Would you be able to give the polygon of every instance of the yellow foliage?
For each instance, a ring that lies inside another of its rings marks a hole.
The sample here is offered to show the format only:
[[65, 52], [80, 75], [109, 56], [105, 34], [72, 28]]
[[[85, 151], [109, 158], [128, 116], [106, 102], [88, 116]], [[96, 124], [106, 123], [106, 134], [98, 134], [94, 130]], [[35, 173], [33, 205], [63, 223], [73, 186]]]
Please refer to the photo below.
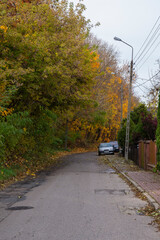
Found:
[[2, 25], [1, 27], [0, 25], [0, 29], [2, 29], [6, 34], [8, 27]]
[[27, 34], [26, 33], [25, 38], [29, 37], [29, 34]]
[[110, 67], [107, 67], [106, 70], [108, 73], [112, 74], [112, 71]]

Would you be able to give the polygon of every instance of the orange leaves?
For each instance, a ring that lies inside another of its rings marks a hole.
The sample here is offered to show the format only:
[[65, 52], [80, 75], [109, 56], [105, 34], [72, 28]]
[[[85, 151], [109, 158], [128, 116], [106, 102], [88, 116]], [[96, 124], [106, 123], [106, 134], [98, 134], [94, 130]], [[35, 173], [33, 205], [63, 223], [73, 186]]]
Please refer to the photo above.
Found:
[[119, 77], [117, 77], [118, 83], [121, 84], [122, 84], [122, 79]]
[[3, 117], [7, 117], [6, 116], [11, 114], [13, 112], [13, 108], [8, 109], [10, 108], [4, 110], [4, 108], [3, 110], [0, 106], [0, 113]]
[[92, 62], [92, 68], [94, 69], [98, 69], [100, 65], [100, 63], [96, 62]]
[[98, 53], [94, 52], [92, 52], [90, 53], [92, 58], [91, 61], [92, 69], [95, 70], [99, 69], [100, 66], [99, 57]]

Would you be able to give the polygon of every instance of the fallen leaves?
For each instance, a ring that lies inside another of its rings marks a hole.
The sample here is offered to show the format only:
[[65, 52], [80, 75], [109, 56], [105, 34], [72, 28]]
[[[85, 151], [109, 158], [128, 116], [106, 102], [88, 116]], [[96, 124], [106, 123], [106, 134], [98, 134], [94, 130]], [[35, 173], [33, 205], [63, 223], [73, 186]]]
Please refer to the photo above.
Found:
[[[37, 160], [35, 165], [32, 161], [29, 161], [23, 158], [17, 158], [14, 162], [15, 165], [19, 166], [19, 171], [17, 171], [17, 175], [15, 176], [8, 176], [8, 178], [6, 179], [0, 180], [0, 190], [1, 190], [14, 183], [15, 182], [24, 180], [25, 178], [29, 176], [33, 178], [36, 178], [36, 174], [40, 171], [47, 169], [51, 167], [56, 167], [61, 165], [62, 164], [62, 160], [61, 159], [65, 156], [70, 155], [74, 153], [80, 153], [90, 151], [94, 149], [74, 148], [76, 149], [74, 149], [70, 151], [57, 151], [54, 155], [50, 156], [49, 156], [42, 161], [41, 160]], [[6, 166], [11, 168], [11, 163]]]
[[152, 222], [148, 224], [150, 225], [155, 225], [155, 223], [160, 231], [160, 208], [156, 210], [155, 209], [152, 205], [149, 204], [143, 208], [140, 209], [140, 211], [143, 215], [152, 217], [154, 220], [150, 221]]

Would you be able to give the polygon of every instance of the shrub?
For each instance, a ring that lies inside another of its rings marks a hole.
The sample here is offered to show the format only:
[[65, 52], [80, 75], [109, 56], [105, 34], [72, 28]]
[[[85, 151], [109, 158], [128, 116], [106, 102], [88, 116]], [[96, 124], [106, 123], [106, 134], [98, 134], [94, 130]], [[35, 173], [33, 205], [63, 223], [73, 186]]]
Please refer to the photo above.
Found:
[[22, 151], [21, 153], [23, 147], [26, 148], [25, 143], [27, 143], [22, 140], [28, 135], [28, 129], [32, 122], [30, 118], [28, 113], [27, 112], [21, 113], [14, 113], [13, 114], [9, 116], [9, 115], [4, 118], [0, 121], [0, 154], [1, 164], [2, 164], [7, 160], [14, 160], [15, 155], [21, 155]]

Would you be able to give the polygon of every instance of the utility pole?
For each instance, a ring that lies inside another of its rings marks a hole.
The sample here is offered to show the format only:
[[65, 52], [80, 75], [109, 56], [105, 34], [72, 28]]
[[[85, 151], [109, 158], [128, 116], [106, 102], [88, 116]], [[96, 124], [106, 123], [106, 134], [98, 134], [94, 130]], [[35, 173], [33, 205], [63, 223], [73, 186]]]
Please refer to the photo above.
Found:
[[133, 69], [133, 48], [132, 46], [121, 39], [117, 37], [114, 37], [114, 40], [123, 42], [125, 44], [129, 46], [130, 48], [131, 46], [132, 52], [131, 58], [130, 69], [130, 75], [129, 90], [128, 105], [127, 119], [126, 128], [126, 132], [125, 147], [125, 159], [128, 160], [129, 144], [129, 140], [130, 124], [130, 119], [131, 103], [131, 99], [132, 89], [132, 85]]
[[131, 103], [132, 88], [132, 84], [133, 70], [133, 47], [132, 49], [132, 57], [130, 67], [130, 75], [129, 90], [128, 106], [127, 116], [126, 131], [125, 147], [125, 159], [128, 160], [129, 144], [129, 140], [130, 124], [130, 119]]
[[121, 81], [121, 129], [122, 127], [123, 113], [123, 85]]

